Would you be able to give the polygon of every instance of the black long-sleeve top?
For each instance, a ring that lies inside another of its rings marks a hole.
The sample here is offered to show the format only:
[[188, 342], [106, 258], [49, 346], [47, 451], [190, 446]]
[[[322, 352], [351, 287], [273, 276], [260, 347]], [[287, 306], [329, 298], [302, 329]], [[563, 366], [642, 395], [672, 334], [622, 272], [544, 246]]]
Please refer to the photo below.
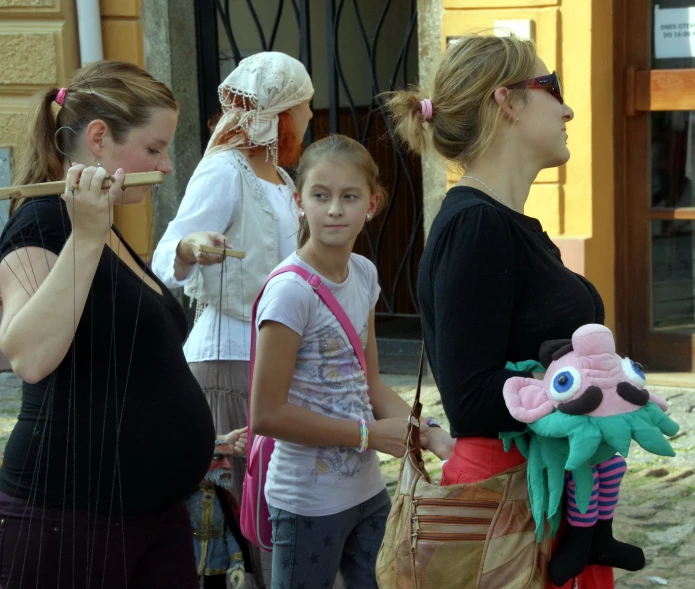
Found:
[[546, 340], [569, 338], [578, 327], [588, 323], [604, 323], [604, 309], [602, 301], [592, 283], [563, 266], [559, 250], [543, 230], [539, 221], [514, 211], [478, 190], [467, 187], [456, 187], [449, 190], [432, 225], [419, 268], [418, 291], [427, 356], [454, 436], [497, 436], [498, 432], [520, 430], [525, 426], [511, 417], [504, 402], [502, 391], [504, 383], [510, 377], [531, 375], [505, 370], [505, 363], [538, 358], [539, 347]]

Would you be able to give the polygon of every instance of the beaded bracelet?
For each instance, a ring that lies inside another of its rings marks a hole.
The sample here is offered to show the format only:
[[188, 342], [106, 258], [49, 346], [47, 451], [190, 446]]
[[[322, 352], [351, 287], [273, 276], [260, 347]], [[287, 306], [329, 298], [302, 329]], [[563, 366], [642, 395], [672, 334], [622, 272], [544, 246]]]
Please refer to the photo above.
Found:
[[365, 453], [368, 448], [368, 440], [369, 432], [367, 422], [364, 418], [359, 418], [358, 422], [360, 430], [360, 442], [359, 453]]
[[430, 427], [434, 427], [438, 428], [442, 427], [434, 420], [435, 419], [429, 418], [426, 420], [426, 424]]

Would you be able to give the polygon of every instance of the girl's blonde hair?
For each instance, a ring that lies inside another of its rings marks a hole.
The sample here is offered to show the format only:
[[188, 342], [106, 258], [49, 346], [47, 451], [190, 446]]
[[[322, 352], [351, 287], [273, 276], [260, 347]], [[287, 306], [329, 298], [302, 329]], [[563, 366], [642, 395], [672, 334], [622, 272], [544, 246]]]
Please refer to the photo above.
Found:
[[[440, 155], [465, 167], [487, 151], [505, 116], [493, 97], [496, 88], [522, 82], [533, 77], [537, 61], [535, 43], [514, 36], [504, 37], [482, 34], [470, 34], [461, 37], [451, 44], [443, 55], [436, 73], [431, 95], [422, 88], [414, 87], [410, 89], [388, 93], [386, 104], [397, 134], [415, 153], [423, 153], [431, 143]], [[421, 101], [427, 98], [431, 100], [434, 114], [427, 123], [422, 116]], [[525, 100], [525, 89], [510, 90], [510, 105], [517, 99]]]
[[[297, 191], [301, 194], [310, 170], [319, 163], [328, 160], [336, 162], [352, 164], [361, 172], [370, 190], [370, 194], [379, 196], [374, 217], [386, 206], [387, 195], [386, 191], [379, 181], [379, 168], [367, 149], [355, 140], [343, 135], [334, 134], [317, 141], [309, 146], [302, 156], [297, 169], [296, 182]], [[300, 248], [308, 241], [310, 235], [308, 222], [304, 217], [300, 217], [299, 223], [298, 244]]]
[[134, 64], [116, 61], [102, 61], [87, 66], [76, 72], [64, 91], [63, 102], [55, 116], [55, 101], [60, 91], [57, 87], [48, 89], [38, 94], [28, 116], [28, 128], [24, 137], [24, 148], [19, 157], [14, 180], [16, 185], [29, 184], [61, 180], [64, 175], [65, 154], [71, 155], [75, 152], [83, 132], [90, 122], [99, 119], [106, 123], [115, 141], [121, 143], [125, 141], [130, 130], [147, 124], [151, 117], [153, 108], [164, 108], [178, 110], [177, 101], [168, 87]]

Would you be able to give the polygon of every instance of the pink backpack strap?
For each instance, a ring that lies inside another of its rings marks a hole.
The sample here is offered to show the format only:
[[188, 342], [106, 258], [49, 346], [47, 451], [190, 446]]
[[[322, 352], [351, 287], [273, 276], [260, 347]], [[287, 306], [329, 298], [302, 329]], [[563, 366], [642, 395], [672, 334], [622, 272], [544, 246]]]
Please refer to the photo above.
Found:
[[364, 350], [360, 339], [351, 321], [340, 304], [336, 299], [328, 287], [324, 284], [319, 276], [311, 273], [301, 266], [296, 265], [292, 265], [279, 270], [294, 272], [306, 280], [335, 316], [338, 320], [347, 335], [357, 357], [366, 378], [367, 374], [366, 360], [364, 354]]
[[288, 272], [293, 272], [306, 280], [339, 321], [351, 344], [366, 378], [367, 374], [367, 369], [363, 346], [359, 337], [350, 319], [334, 296], [318, 275], [311, 273], [301, 266], [292, 264], [278, 269], [269, 276], [255, 300], [252, 311], [250, 360], [249, 375], [248, 413], [249, 435], [251, 440], [251, 394], [256, 352], [256, 328], [257, 308], [264, 291], [271, 279], [280, 274]]

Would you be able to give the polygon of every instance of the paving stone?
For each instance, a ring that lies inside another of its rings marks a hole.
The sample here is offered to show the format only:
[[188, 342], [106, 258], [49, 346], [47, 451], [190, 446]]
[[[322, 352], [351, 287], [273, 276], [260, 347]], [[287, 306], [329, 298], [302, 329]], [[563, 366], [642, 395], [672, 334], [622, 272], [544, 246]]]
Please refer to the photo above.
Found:
[[684, 562], [688, 562], [692, 563], [695, 562], [695, 537], [691, 537], [690, 541], [683, 543], [680, 547], [678, 551], [678, 555]]
[[650, 541], [659, 544], [663, 544], [673, 546], [680, 545], [686, 539], [695, 533], [695, 524], [684, 524], [682, 525], [669, 527], [663, 530], [650, 532], [647, 535]]

